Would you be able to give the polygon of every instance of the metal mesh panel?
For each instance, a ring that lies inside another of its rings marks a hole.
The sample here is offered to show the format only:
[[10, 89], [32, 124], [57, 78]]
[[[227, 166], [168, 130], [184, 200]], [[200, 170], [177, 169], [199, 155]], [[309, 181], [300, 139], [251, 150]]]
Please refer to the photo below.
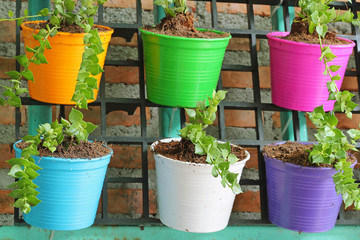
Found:
[[[108, 60], [104, 63], [109, 66], [135, 66], [139, 68], [139, 90], [140, 98], [116, 98], [106, 97], [105, 92], [106, 88], [104, 78], [106, 71], [103, 75], [98, 100], [89, 106], [101, 106], [101, 132], [97, 139], [108, 143], [119, 144], [128, 144], [141, 146], [142, 154], [141, 160], [142, 164], [141, 177], [110, 177], [105, 179], [102, 195], [102, 215], [96, 219], [96, 224], [105, 225], [157, 225], [161, 222], [149, 214], [149, 205], [148, 156], [147, 151], [150, 144], [158, 139], [148, 136], [147, 131], [146, 108], [159, 106], [148, 101], [145, 96], [145, 91], [143, 57], [142, 42], [140, 36], [138, 40], [138, 61], [112, 61]], [[267, 31], [255, 29], [254, 5], [268, 5], [275, 6], [279, 4], [283, 7], [285, 26], [286, 31], [290, 29], [290, 20], [288, 6], [295, 6], [296, 1], [262, 0], [203, 0], [211, 3], [211, 19], [212, 27], [220, 30], [230, 32], [233, 37], [248, 39], [250, 46], [250, 65], [223, 65], [222, 70], [233, 71], [250, 72], [252, 76], [253, 94], [254, 102], [230, 101], [224, 101], [219, 106], [219, 124], [218, 124], [220, 140], [226, 140], [225, 122], [224, 111], [228, 109], [241, 110], [251, 110], [255, 112], [256, 126], [256, 140], [247, 140], [240, 137], [231, 142], [244, 147], [253, 147], [257, 149], [258, 158], [259, 180], [241, 179], [241, 185], [252, 185], [260, 187], [261, 207], [261, 219], [257, 220], [239, 219], [231, 221], [229, 225], [250, 224], [270, 224], [267, 218], [267, 204], [265, 174], [265, 167], [261, 152], [263, 146], [274, 141], [265, 140], [264, 133], [263, 111], [286, 111], [288, 110], [261, 101], [260, 88], [258, 54], [256, 45], [258, 39], [266, 39]], [[136, 219], [122, 218], [109, 218], [107, 187], [111, 183], [141, 183], [142, 189], [142, 217]], [[122, 110], [132, 114], [138, 106], [140, 108], [141, 136], [107, 136], [106, 114], [113, 111]], [[218, 14], [216, 2], [238, 3], [246, 4], [248, 29], [218, 29]], [[142, 8], [140, 0], [136, 0], [136, 23], [130, 24], [111, 22], [104, 22], [104, 8], [100, 5], [98, 16], [98, 23], [114, 28], [113, 37], [123, 37], [129, 41], [136, 32], [139, 36], [138, 29], [143, 26], [142, 17]], [[357, 76], [358, 87], [360, 83], [359, 44], [354, 48], [356, 70], [346, 70], [346, 76]], [[360, 9], [359, 3], [353, 0], [353, 3], [335, 2], [334, 6], [339, 9], [351, 8], [355, 16]], [[345, 219], [343, 209], [339, 216], [338, 224], [360, 224], [360, 219]], [[295, 140], [300, 140], [298, 113], [293, 110], [293, 115]], [[341, 36], [359, 43], [360, 39], [359, 29], [352, 27], [352, 35]], [[20, 138], [20, 130], [21, 115], [19, 110], [16, 110], [16, 125], [15, 132], [16, 138]], [[20, 54], [20, 31], [17, 27], [16, 36], [16, 53]], [[22, 98], [24, 105], [43, 104], [29, 98]], [[20, 15], [21, 0], [17, 0], [16, 16]], [[24, 221], [19, 217], [19, 212], [15, 210], [15, 222], [20, 223]], [[65, 116], [65, 106], [60, 106], [60, 116]], [[223, 89], [221, 77], [217, 89]], [[182, 110], [181, 118], [183, 123], [185, 119], [184, 111]], [[360, 110], [358, 106], [354, 111], [359, 114]]]

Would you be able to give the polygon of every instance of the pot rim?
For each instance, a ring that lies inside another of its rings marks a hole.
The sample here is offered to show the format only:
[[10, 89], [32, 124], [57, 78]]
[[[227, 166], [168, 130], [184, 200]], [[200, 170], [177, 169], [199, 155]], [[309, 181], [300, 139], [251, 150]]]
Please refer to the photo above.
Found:
[[[188, 165], [197, 166], [211, 166], [211, 164], [205, 163], [195, 163], [173, 159], [160, 154], [154, 152], [154, 146], [158, 144], [160, 142], [181, 141], [181, 137], [177, 137], [179, 138], [169, 138], [161, 139], [151, 144], [150, 148], [154, 155], [156, 155], [160, 156], [165, 159], [175, 162]], [[244, 159], [235, 163], [235, 164], [229, 166], [235, 166], [239, 164], [244, 164], [250, 159], [250, 155], [248, 151], [244, 149], [247, 155], [248, 156]], [[242, 148], [243, 147], [233, 144], [230, 145], [235, 146]], [[220, 141], [217, 142], [221, 143], [225, 143], [226, 142]]]
[[[47, 22], [44, 20], [37, 20], [35, 21], [27, 21], [22, 23], [21, 26], [22, 29], [30, 31], [38, 32], [40, 30], [36, 29], [36, 30], [26, 25], [29, 23], [43, 22]], [[102, 32], [98, 31], [99, 35], [99, 36], [110, 35], [115, 31], [113, 29], [107, 26], [94, 24], [94, 26], [100, 27], [105, 29], [108, 31], [104, 31]], [[66, 36], [70, 36], [74, 35], [83, 37], [84, 35], [85, 37], [86, 33], [74, 33], [64, 32], [58, 31], [56, 35]]]
[[[318, 167], [306, 166], [298, 165], [293, 163], [287, 162], [285, 162], [276, 158], [273, 158], [269, 157], [264, 153], [263, 152], [264, 159], [266, 163], [266, 159], [273, 161], [279, 164], [283, 164], [290, 167], [300, 169], [305, 169], [311, 171], [331, 170], [335, 170], [335, 168], [331, 167]], [[286, 141], [280, 141], [282, 142], [277, 142], [273, 144], [268, 144], [271, 145], [280, 145], [286, 143]], [[354, 167], [357, 163], [358, 162], [356, 158], [355, 159], [356, 161], [350, 165], [352, 166], [350, 167]], [[313, 144], [310, 142], [300, 142], [298, 143], [305, 144]]]
[[[112, 156], [113, 154], [113, 150], [109, 147], [107, 145], [103, 144], [103, 146], [109, 149], [110, 149], [110, 153], [100, 157], [94, 158], [65, 158], [46, 156], [42, 156], [36, 155], [38, 156], [31, 156], [34, 158], [39, 158], [42, 160], [48, 160], [62, 162], [80, 162], [89, 161], [93, 162], [106, 160], [107, 158]], [[18, 140], [20, 141], [16, 141], [13, 145], [14, 150], [17, 151], [22, 151], [21, 149], [16, 146], [16, 144], [23, 141], [24, 140]]]
[[[211, 42], [215, 41], [218, 42], [230, 40], [232, 37], [230, 33], [229, 32], [229, 36], [224, 38], [192, 38], [176, 36], [172, 36], [163, 34], [156, 33], [142, 29], [145, 27], [141, 27], [140, 29], [139, 27], [140, 32], [143, 34], [160, 37], [162, 38], [171, 39], [181, 39], [185, 41], [198, 41]], [[195, 28], [201, 31], [208, 31], [217, 33], [221, 34], [226, 32], [221, 31], [217, 30], [200, 28]]]
[[[311, 44], [307, 43], [299, 42], [292, 41], [278, 38], [277, 36], [284, 37], [290, 34], [290, 32], [286, 32], [276, 31], [275, 32], [271, 32], [266, 34], [267, 38], [281, 43], [297, 46], [305, 46], [309, 47], [311, 46], [316, 47], [320, 47], [320, 44]], [[351, 44], [335, 45], [329, 45], [323, 44], [323, 46], [331, 46], [332, 50], [334, 48], [338, 49], [345, 48], [352, 48], [355, 46], [355, 42], [354, 42], [351, 40], [339, 37], [335, 37], [341, 40], [343, 40], [350, 43]]]

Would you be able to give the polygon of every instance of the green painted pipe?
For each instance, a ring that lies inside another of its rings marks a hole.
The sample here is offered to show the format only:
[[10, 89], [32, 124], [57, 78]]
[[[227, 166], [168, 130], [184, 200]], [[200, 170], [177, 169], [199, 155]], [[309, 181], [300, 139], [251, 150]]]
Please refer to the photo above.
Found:
[[[178, 108], [166, 107], [159, 107], [159, 134], [161, 138], [167, 138], [178, 137], [178, 132], [181, 128], [180, 113], [180, 109]], [[155, 23], [156, 23], [160, 22], [163, 17], [165, 17], [165, 13], [162, 7], [160, 7], [156, 5], [154, 5], [154, 19]]]
[[[280, 112], [281, 127], [282, 129], [282, 139], [285, 140], [290, 140], [295, 141], [294, 132], [292, 113], [291, 111]], [[271, 21], [272, 19], [272, 25], [274, 30], [283, 31], [285, 31], [285, 27], [282, 7], [271, 7], [272, 16]], [[300, 140], [303, 141], [308, 141], [307, 127], [306, 122], [305, 113], [303, 112], [298, 112], [300, 132]], [[289, 11], [290, 19], [294, 19], [295, 15], [295, 12], [294, 7], [289, 7]]]
[[210, 233], [194, 233], [184, 232], [161, 226], [96, 226], [76, 231], [53, 231], [27, 226], [2, 226], [0, 229], [0, 239], [15, 240], [23, 240], [27, 239], [46, 240], [50, 239], [55, 240], [76, 240], [80, 239], [85, 240], [97, 239], [106, 240], [122, 239], [141, 240], [209, 240], [298, 240], [355, 240], [359, 239], [360, 231], [360, 226], [337, 226], [329, 231], [320, 233], [309, 233], [299, 232], [282, 229], [272, 225], [268, 225], [260, 226], [230, 226], [221, 231]]
[[[29, 105], [28, 108], [28, 134], [32, 135], [36, 135], [37, 134], [37, 130], [36, 130], [40, 124], [46, 123], [50, 123], [52, 120], [52, 111], [50, 103], [49, 105]], [[34, 15], [38, 13], [41, 9], [50, 7], [50, 0], [30, 0], [28, 1], [29, 11], [29, 15]], [[42, 20], [45, 18], [41, 17], [37, 18], [32, 20]]]

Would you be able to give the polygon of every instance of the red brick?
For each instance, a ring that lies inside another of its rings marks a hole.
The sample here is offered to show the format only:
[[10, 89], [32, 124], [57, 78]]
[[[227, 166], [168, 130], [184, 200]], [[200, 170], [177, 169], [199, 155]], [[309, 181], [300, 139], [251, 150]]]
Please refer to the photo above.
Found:
[[9, 76], [6, 74], [4, 73], [6, 72], [15, 70], [15, 63], [16, 63], [14, 59], [4, 58], [0, 57], [0, 79], [9, 79]]
[[[250, 42], [248, 38], [236, 38], [234, 37], [230, 39], [229, 44], [227, 47], [227, 50], [240, 51], [250, 51]], [[261, 41], [257, 40], [257, 51], [261, 50], [260, 49], [260, 42]]]
[[246, 147], [245, 149], [249, 152], [250, 156], [250, 158], [246, 163], [245, 167], [248, 168], [258, 169], [258, 157], [257, 148], [252, 148]]
[[[108, 212], [114, 214], [142, 214], [143, 209], [142, 202], [142, 189], [108, 189]], [[149, 190], [149, 213], [155, 215], [156, 213], [156, 198], [153, 190]], [[101, 212], [101, 208], [99, 211]]]
[[360, 114], [353, 114], [352, 119], [347, 118], [345, 114], [341, 113], [336, 113], [336, 117], [338, 118], [338, 124], [337, 128], [342, 129], [357, 129], [359, 128], [360, 118]]
[[[252, 72], [246, 72], [226, 71], [222, 71], [221, 74], [223, 85], [223, 87], [244, 88], [253, 88]], [[260, 66], [258, 70], [259, 71], [260, 87], [262, 89], [269, 89], [271, 88], [270, 67], [266, 66]]]
[[[113, 150], [114, 151], [114, 155], [112, 157], [110, 162], [109, 167], [122, 168], [141, 169], [142, 167], [142, 147], [140, 146], [129, 146], [113, 145], [109, 145]], [[154, 169], [155, 167], [155, 162], [152, 154], [149, 149], [148, 152], [148, 169]]]
[[237, 195], [235, 199], [234, 205], [232, 211], [235, 212], [261, 212], [260, 196], [260, 192], [259, 191], [255, 192], [251, 191], [247, 191]]
[[8, 42], [13, 43], [16, 41], [16, 37], [15, 33], [16, 29], [16, 23], [14, 20], [13, 22], [3, 21], [4, 22], [0, 22], [0, 30], [1, 34], [0, 38], [1, 42]]
[[[0, 106], [0, 124], [9, 125], [14, 125], [15, 123], [15, 108], [11, 106]], [[27, 120], [26, 108], [24, 105], [23, 108], [21, 110], [21, 125], [23, 125]]]
[[[247, 6], [246, 4], [228, 3], [216, 3], [218, 12], [221, 13], [236, 14], [241, 13], [246, 14], [247, 12]], [[257, 15], [265, 17], [263, 16], [270, 16], [271, 11], [270, 10], [270, 6], [264, 5], [254, 5], [254, 14]], [[206, 6], [206, 10], [211, 13], [211, 3], [207, 1]]]
[[14, 212], [14, 207], [10, 205], [10, 204], [14, 203], [13, 198], [10, 197], [5, 194], [7, 194], [11, 192], [11, 190], [0, 190], [0, 213], [5, 214], [13, 214]]
[[10, 165], [5, 161], [9, 161], [8, 160], [15, 157], [15, 154], [13, 150], [12, 152], [12, 144], [0, 144], [0, 168], [10, 168]]
[[225, 117], [225, 125], [231, 127], [248, 127], [252, 128], [256, 127], [255, 114], [255, 112], [250, 110], [226, 110], [224, 111]]
[[139, 84], [139, 69], [138, 67], [134, 67], [118, 66], [119, 67], [111, 66], [106, 66], [105, 69], [105, 78], [106, 82], [111, 83], [125, 83], [126, 85], [130, 84], [134, 85], [135, 84]]
[[342, 90], [355, 91], [359, 90], [358, 89], [357, 77], [353, 76], [345, 76], [343, 82], [341, 89]]
[[130, 42], [127, 42], [125, 38], [117, 37], [112, 37], [110, 43], [108, 44], [113, 45], [117, 45], [133, 47], [137, 47], [137, 34], [135, 33], [132, 38]]
[[272, 117], [273, 123], [273, 127], [275, 128], [279, 128], [281, 127], [280, 112], [274, 112], [273, 116]]

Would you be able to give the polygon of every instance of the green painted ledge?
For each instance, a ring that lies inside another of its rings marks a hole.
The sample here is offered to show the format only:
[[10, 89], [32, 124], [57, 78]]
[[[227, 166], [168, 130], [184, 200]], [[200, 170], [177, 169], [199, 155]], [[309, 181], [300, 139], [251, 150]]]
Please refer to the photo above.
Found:
[[165, 227], [151, 226], [142, 228], [138, 227], [134, 227], [118, 226], [114, 227], [106, 226], [98, 226], [76, 231], [55, 231], [51, 237], [51, 231], [27, 226], [4, 226], [0, 228], [0, 240], [40, 240], [44, 239], [61, 240], [81, 239], [84, 240], [161, 240], [179, 240], [183, 239], [188, 240], [273, 240], [291, 240], [295, 239], [310, 240], [360, 240], [360, 226], [338, 226], [328, 232], [322, 233], [302, 233], [286, 230], [273, 226], [250, 226], [228, 227], [220, 232], [206, 234], [188, 233], [175, 230]]

